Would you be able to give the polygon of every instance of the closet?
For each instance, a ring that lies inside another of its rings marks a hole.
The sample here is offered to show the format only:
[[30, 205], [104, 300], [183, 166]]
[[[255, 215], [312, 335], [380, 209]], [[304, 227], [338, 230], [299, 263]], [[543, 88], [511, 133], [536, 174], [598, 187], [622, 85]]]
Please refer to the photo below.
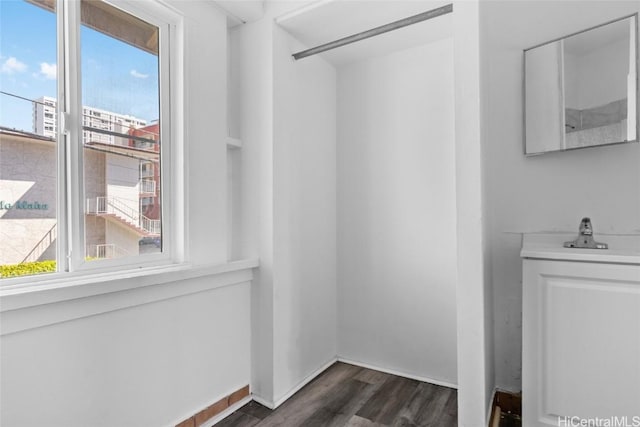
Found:
[[[264, 19], [231, 29], [229, 38], [230, 54], [230, 136], [243, 142], [236, 165], [241, 181], [234, 217], [242, 222], [233, 238], [240, 257], [259, 255], [262, 264], [252, 291], [252, 387], [258, 402], [277, 407], [302, 386], [337, 360], [458, 389], [459, 302], [457, 293], [467, 287], [479, 287], [464, 307], [482, 306], [482, 264], [479, 208], [470, 215], [460, 215], [460, 205], [479, 207], [479, 136], [457, 141], [456, 132], [471, 133], [475, 122], [458, 123], [456, 117], [479, 115], [461, 102], [455, 88], [468, 83], [465, 99], [474, 105], [473, 57], [454, 52], [454, 29], [464, 24], [450, 4], [442, 2], [313, 1], [300, 9], [283, 2], [267, 3]], [[303, 58], [298, 53], [427, 12], [434, 14], [428, 19]], [[480, 351], [465, 353], [465, 358], [478, 360], [477, 366], [486, 366], [483, 334], [476, 334], [477, 340], [464, 343]], [[463, 321], [474, 324], [463, 335], [484, 329], [484, 310], [466, 312]], [[484, 420], [489, 396], [474, 392], [473, 408]], [[467, 65], [464, 72], [456, 76], [455, 63]], [[473, 33], [473, 27], [466, 26], [463, 37]], [[469, 16], [468, 6], [460, 5], [464, 16]], [[476, 369], [470, 376], [485, 375]], [[459, 253], [467, 255], [460, 264]]]
[[[312, 47], [395, 22], [401, 23], [427, 11], [424, 3], [400, 4], [389, 2], [374, 3], [365, 8], [361, 2], [332, 2], [277, 18], [276, 43], [280, 45], [274, 70], [287, 76], [283, 83], [297, 88], [289, 100], [291, 107], [285, 119], [297, 121], [296, 113], [314, 98], [299, 87], [326, 85], [321, 92], [335, 92], [335, 104], [329, 104], [314, 116], [335, 116], [335, 139], [329, 138], [322, 144], [335, 144], [337, 291], [337, 350], [339, 359], [443, 385], [456, 386], [456, 213], [452, 15], [437, 7], [431, 18], [313, 56], [291, 60], [301, 45]], [[312, 68], [332, 67], [325, 80], [309, 78]]]

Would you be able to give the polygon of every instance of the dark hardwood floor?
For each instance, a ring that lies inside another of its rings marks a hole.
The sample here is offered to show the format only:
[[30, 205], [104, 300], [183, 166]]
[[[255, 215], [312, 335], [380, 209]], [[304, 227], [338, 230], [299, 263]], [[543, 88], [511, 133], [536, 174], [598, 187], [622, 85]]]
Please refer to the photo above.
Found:
[[278, 408], [273, 411], [255, 402], [250, 402], [216, 425], [223, 427], [270, 427], [274, 426], [335, 427], [429, 426], [436, 427], [444, 427], [457, 426], [457, 394], [456, 390], [338, 362], [312, 381]]

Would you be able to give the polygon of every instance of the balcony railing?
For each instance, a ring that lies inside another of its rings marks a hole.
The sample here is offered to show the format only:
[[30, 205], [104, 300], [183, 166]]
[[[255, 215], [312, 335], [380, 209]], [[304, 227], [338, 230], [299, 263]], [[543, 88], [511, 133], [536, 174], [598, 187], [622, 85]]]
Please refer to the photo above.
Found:
[[149, 163], [142, 163], [140, 167], [140, 177], [143, 178], [152, 178], [154, 175], [154, 171], [152, 167]]
[[34, 247], [29, 253], [22, 261], [21, 263], [25, 263], [38, 261], [40, 257], [51, 245], [56, 240], [57, 236], [57, 224], [54, 224], [52, 227], [38, 243]]
[[124, 257], [130, 254], [124, 249], [114, 244], [98, 244], [96, 245], [92, 245], [87, 252], [87, 256], [98, 259], [108, 259]]
[[155, 194], [156, 190], [156, 184], [155, 180], [151, 179], [141, 179], [139, 182], [139, 190], [141, 194]]
[[104, 215], [112, 215], [118, 218], [122, 221], [139, 230], [145, 234], [158, 235], [161, 233], [161, 221], [147, 218], [146, 216], [140, 214], [138, 210], [133, 208], [122, 200], [116, 197], [110, 196], [103, 196], [87, 200], [86, 211], [89, 214]]
[[141, 228], [145, 229], [149, 234], [156, 235], [161, 235], [161, 224], [160, 220], [150, 219], [143, 215], [142, 214], [140, 220]]

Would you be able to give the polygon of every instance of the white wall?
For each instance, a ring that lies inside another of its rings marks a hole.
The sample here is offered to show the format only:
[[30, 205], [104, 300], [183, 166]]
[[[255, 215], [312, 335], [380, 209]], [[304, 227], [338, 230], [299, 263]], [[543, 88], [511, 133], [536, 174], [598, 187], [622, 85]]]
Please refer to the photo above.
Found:
[[489, 213], [493, 287], [496, 383], [498, 387], [511, 390], [521, 390], [521, 313], [522, 301], [521, 282], [522, 270], [519, 256], [521, 236], [515, 233], [546, 230], [577, 231], [579, 220], [586, 215], [592, 218], [595, 233], [625, 233], [640, 229], [640, 147], [636, 144], [603, 147], [525, 158], [523, 153], [522, 49], [639, 11], [640, 3], [631, 1], [583, 2], [481, 1], [481, 24], [486, 35], [482, 42], [483, 62], [483, 83], [489, 115], [487, 119], [487, 139], [485, 155], [487, 199]]
[[272, 106], [273, 93], [272, 82], [272, 22], [266, 18], [255, 22], [236, 27], [230, 31], [231, 63], [232, 74], [237, 76], [230, 81], [230, 94], [236, 94], [239, 101], [235, 109], [241, 117], [231, 117], [230, 123], [234, 123], [243, 144], [241, 152], [241, 183], [242, 229], [240, 251], [246, 257], [260, 257], [261, 266], [256, 272], [251, 291], [251, 350], [252, 354], [251, 385], [253, 394], [273, 403], [273, 211], [273, 172], [272, 159], [273, 155]]
[[106, 165], [105, 170], [106, 192], [104, 196], [114, 197], [125, 206], [135, 213], [139, 213], [139, 181], [140, 177], [139, 166], [139, 160], [122, 155], [106, 154]]
[[224, 263], [227, 259], [227, 209], [226, 138], [228, 134], [227, 115], [227, 36], [226, 19], [213, 4], [203, 1], [188, 1], [170, 0], [171, 4], [185, 15], [185, 39], [184, 90], [186, 115], [184, 124], [186, 165], [184, 169], [187, 179], [186, 205], [190, 208], [186, 219], [189, 239], [188, 254], [190, 260], [195, 264]]
[[335, 70], [319, 58], [297, 63], [289, 56], [300, 45], [274, 24], [273, 18], [297, 5], [289, 3], [270, 2], [266, 6], [266, 18], [231, 29], [231, 71], [237, 76], [230, 81], [232, 93], [238, 93], [239, 103], [231, 105], [241, 118], [231, 117], [231, 132], [238, 132], [241, 140], [243, 233], [241, 251], [246, 256], [259, 256], [261, 263], [252, 291], [252, 385], [255, 395], [268, 405], [276, 405], [309, 376], [336, 357], [335, 262]]
[[627, 98], [627, 78], [629, 70], [629, 38], [609, 44], [580, 58], [577, 65], [580, 71], [578, 87], [580, 100], [578, 105], [580, 109], [592, 108], [600, 106]]
[[485, 36], [484, 29], [480, 26], [481, 14], [479, 2], [456, 2], [454, 14], [455, 125], [456, 165], [457, 249], [458, 274], [457, 279], [458, 369], [458, 425], [474, 427], [487, 424], [490, 414], [494, 386], [492, 322], [493, 314], [490, 279], [491, 268], [489, 255], [486, 192], [486, 163], [482, 157], [487, 138], [484, 124], [490, 112], [487, 107], [481, 82], [481, 71], [486, 60], [483, 56], [481, 41]]
[[[219, 289], [138, 306], [2, 336], [1, 360], [2, 382], [2, 409], [0, 421], [1, 425], [27, 427], [45, 425], [60, 427], [166, 426], [174, 425], [231, 392], [249, 383], [249, 283]], [[76, 301], [67, 310], [74, 311], [74, 305], [100, 304], [112, 297], [102, 296], [86, 301]], [[28, 313], [35, 317], [48, 310], [44, 307]], [[172, 286], [188, 286], [190, 281], [183, 281]], [[128, 298], [125, 291], [119, 298]], [[193, 280], [206, 281], [207, 277]]]
[[453, 39], [445, 40], [348, 65], [340, 69], [338, 75], [338, 276], [339, 357], [411, 375], [456, 385], [456, 206], [454, 116]]
[[[603, 46], [591, 51], [578, 54], [568, 52], [565, 44], [564, 64], [565, 74], [564, 80], [565, 86], [565, 103], [567, 107], [579, 109], [586, 109], [600, 106], [627, 98], [627, 78], [629, 71], [629, 40], [628, 36], [623, 39]], [[628, 27], [628, 21], [624, 21], [625, 24], [620, 24]]]
[[[173, 425], [250, 382], [250, 285], [246, 281], [211, 290], [218, 276], [205, 276], [172, 283], [49, 304], [29, 309], [6, 310], [5, 300], [2, 308], [0, 424], [8, 426], [130, 426], [135, 427]], [[185, 119], [184, 125], [187, 184], [188, 232], [186, 236], [190, 261], [196, 264], [214, 264], [226, 262], [226, 90], [226, 18], [209, 2], [169, 1], [184, 18], [184, 26], [178, 31], [185, 41], [184, 81], [176, 83], [185, 87], [176, 94], [184, 95]], [[7, 330], [11, 324], [40, 322], [52, 313], [68, 320], [18, 331]], [[177, 297], [163, 296], [167, 290], [197, 289], [196, 293]], [[134, 293], [141, 302], [137, 306], [127, 307]], [[106, 287], [112, 283], [96, 283], [82, 289]], [[180, 107], [181, 99], [172, 99], [173, 106]], [[100, 314], [80, 315], [89, 310]], [[181, 129], [180, 123], [174, 123], [174, 130]]]
[[308, 376], [335, 359], [336, 350], [336, 70], [319, 56], [296, 62], [290, 55], [304, 47], [276, 25], [273, 38], [274, 54], [274, 147], [273, 155], [274, 213], [274, 397], [277, 402]]
[[[141, 238], [138, 234], [126, 225], [118, 223], [115, 223], [111, 220], [105, 220], [105, 241], [100, 243], [114, 244], [116, 248], [116, 253], [120, 254], [119, 250], [124, 250], [127, 256], [134, 256], [139, 254], [139, 242]], [[95, 254], [89, 254], [89, 256], [95, 256]]]

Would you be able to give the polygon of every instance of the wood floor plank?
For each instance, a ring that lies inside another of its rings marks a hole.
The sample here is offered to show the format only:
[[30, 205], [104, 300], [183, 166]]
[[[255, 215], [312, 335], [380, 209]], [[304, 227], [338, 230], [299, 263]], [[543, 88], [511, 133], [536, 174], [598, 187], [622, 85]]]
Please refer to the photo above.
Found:
[[336, 363], [294, 395], [275, 411], [258, 424], [259, 427], [302, 426], [304, 421], [310, 417], [318, 410], [322, 407], [326, 399], [330, 394], [335, 392], [334, 388], [340, 384], [343, 384], [351, 379], [360, 372], [362, 368], [352, 365], [341, 363]]
[[229, 416], [223, 420], [216, 424], [216, 427], [253, 427], [257, 425], [261, 420], [252, 416], [239, 411], [236, 411]]
[[458, 426], [458, 413], [457, 409], [458, 405], [457, 396], [457, 391], [451, 389], [450, 397], [445, 406], [442, 422], [442, 426]]
[[434, 386], [435, 387], [439, 387], [440, 391], [433, 396], [427, 403], [421, 411], [416, 417], [415, 422], [417, 426], [428, 426], [449, 427], [451, 422], [446, 415], [447, 402], [454, 397], [455, 390], [446, 387]]
[[239, 412], [241, 412], [259, 419], [261, 420], [272, 414], [273, 410], [270, 409], [254, 401], [251, 401], [239, 409]]
[[388, 379], [393, 376], [393, 375], [382, 372], [369, 369], [362, 369], [358, 374], [353, 377], [354, 379], [372, 384], [380, 384], [384, 382]]
[[404, 406], [411, 397], [419, 384], [417, 380], [394, 376], [386, 380], [373, 396], [365, 404], [356, 414], [371, 421], [390, 425]]
[[414, 427], [455, 427], [457, 423], [457, 390], [417, 381], [343, 363], [336, 363], [294, 395], [276, 410], [271, 410], [255, 402], [251, 402], [244, 406], [218, 425], [225, 427]]
[[327, 397], [324, 404], [305, 421], [303, 425], [307, 426], [330, 427], [343, 427], [348, 421], [364, 404], [373, 394], [377, 388], [375, 385], [352, 379], [342, 384], [336, 384], [332, 391]]
[[340, 362], [337, 362], [313, 380], [309, 385], [315, 384], [319, 385], [332, 386], [339, 382], [354, 378], [360, 374], [365, 368]]
[[344, 427], [385, 427], [383, 424], [375, 423], [365, 418], [363, 418], [357, 415], [354, 415], [349, 419], [347, 423]]
[[393, 423], [393, 427], [415, 426], [418, 415], [422, 412], [429, 402], [439, 390], [433, 385], [425, 383], [420, 383], [416, 388], [413, 394], [400, 411]]

